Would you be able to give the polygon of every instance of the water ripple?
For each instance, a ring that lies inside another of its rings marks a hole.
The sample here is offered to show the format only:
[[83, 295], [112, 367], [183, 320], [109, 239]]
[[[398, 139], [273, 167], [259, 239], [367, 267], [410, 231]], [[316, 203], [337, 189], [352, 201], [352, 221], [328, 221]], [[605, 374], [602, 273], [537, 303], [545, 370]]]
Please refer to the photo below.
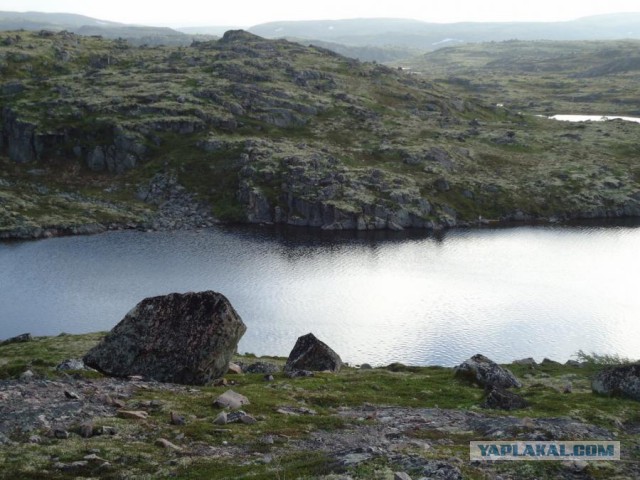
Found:
[[328, 237], [310, 233], [300, 237], [260, 231], [226, 229], [165, 233], [115, 232], [89, 237], [70, 237], [23, 243], [0, 244], [0, 338], [29, 331], [36, 335], [107, 330], [113, 327], [134, 304], [144, 297], [172, 292], [212, 289], [226, 294], [249, 327], [239, 347], [243, 353], [287, 355], [298, 336], [312, 331], [352, 363], [387, 364], [393, 362], [453, 365], [478, 352], [504, 362], [528, 356], [566, 360], [579, 349], [635, 357], [640, 346], [640, 296], [636, 294], [640, 278], [640, 228], [537, 228], [525, 227], [512, 229], [448, 232], [442, 239], [415, 236], [411, 238]]

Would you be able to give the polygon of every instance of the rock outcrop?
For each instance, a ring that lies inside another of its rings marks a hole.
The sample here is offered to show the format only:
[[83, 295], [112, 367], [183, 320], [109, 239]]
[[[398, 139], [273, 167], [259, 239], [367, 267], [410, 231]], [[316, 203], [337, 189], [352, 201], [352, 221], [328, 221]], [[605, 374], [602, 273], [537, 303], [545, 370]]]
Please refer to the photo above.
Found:
[[508, 388], [513, 387], [520, 388], [522, 384], [509, 370], [502, 367], [483, 355], [478, 353], [455, 368], [455, 377], [460, 378], [487, 388], [493, 387]]
[[598, 373], [594, 378], [592, 382], [592, 390], [597, 393], [612, 396], [618, 396], [631, 398], [640, 402], [640, 363], [633, 364], [607, 368]]
[[101, 343], [88, 352], [83, 360], [87, 365], [109, 375], [121, 377], [133, 375], [141, 375], [159, 381], [186, 384], [206, 384], [226, 373], [229, 362], [246, 327], [230, 303], [222, 294], [211, 291], [181, 294], [176, 293], [145, 299], [132, 309]]
[[15, 343], [23, 343], [32, 341], [33, 337], [30, 333], [25, 333], [10, 338], [3, 341], [0, 341], [0, 345], [5, 345]]
[[299, 337], [285, 364], [285, 371], [289, 372], [301, 370], [314, 371], [327, 371], [338, 372], [342, 366], [342, 361], [338, 354], [327, 345], [318, 339], [311, 333]]

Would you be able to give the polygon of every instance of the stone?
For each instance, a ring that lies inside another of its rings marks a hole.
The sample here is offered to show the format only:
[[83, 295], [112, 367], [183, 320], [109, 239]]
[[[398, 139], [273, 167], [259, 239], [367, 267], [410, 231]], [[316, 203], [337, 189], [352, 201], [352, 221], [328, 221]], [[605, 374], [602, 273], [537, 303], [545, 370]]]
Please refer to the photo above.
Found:
[[565, 366], [570, 366], [572, 367], [581, 368], [585, 366], [584, 363], [574, 360], [571, 359], [566, 362], [565, 361]]
[[592, 381], [592, 388], [593, 392], [604, 395], [625, 397], [640, 401], [640, 363], [625, 365], [606, 368], [596, 374]]
[[247, 413], [241, 410], [237, 410], [237, 411], [227, 413], [226, 419], [226, 423], [236, 423], [241, 422], [242, 419], [246, 414]]
[[543, 366], [557, 366], [561, 365], [560, 362], [555, 361], [545, 357], [541, 363], [540, 365]]
[[228, 369], [227, 372], [229, 374], [241, 374], [243, 373], [242, 368], [241, 366], [234, 363], [229, 363]]
[[316, 415], [317, 413], [315, 410], [303, 407], [297, 407], [283, 406], [276, 409], [276, 412], [281, 414], [293, 416], [306, 415]]
[[225, 374], [229, 363], [246, 328], [240, 317], [223, 294], [210, 291], [196, 293], [172, 294], [144, 299], [129, 312], [99, 344], [88, 352], [83, 359], [85, 364], [107, 375], [122, 377], [141, 375], [158, 381], [184, 384], [205, 385]]
[[117, 434], [118, 432], [116, 428], [111, 426], [102, 426], [99, 430], [99, 434], [113, 436]]
[[58, 439], [68, 439], [70, 434], [69, 433], [69, 432], [63, 429], [55, 429], [53, 432], [53, 436]]
[[313, 377], [315, 373], [309, 370], [293, 370], [291, 371], [286, 372], [286, 376], [289, 378], [308, 377]]
[[251, 415], [247, 414], [245, 414], [240, 417], [240, 421], [241, 423], [249, 425], [257, 423], [257, 419]]
[[226, 408], [235, 409], [250, 403], [247, 397], [237, 393], [232, 390], [228, 390], [213, 401], [214, 405], [220, 408]]
[[168, 440], [163, 438], [158, 438], [160, 439], [156, 440], [155, 445], [156, 445], [163, 448], [172, 450], [176, 451], [180, 451], [183, 449], [182, 448], [174, 444]]
[[254, 373], [271, 374], [279, 372], [280, 368], [276, 365], [272, 363], [266, 362], [256, 362], [246, 367], [244, 371], [247, 373]]
[[370, 364], [366, 363], [364, 363], [360, 365], [360, 369], [363, 370], [369, 370], [373, 368]]
[[274, 380], [274, 379], [273, 375], [269, 374], [265, 375], [264, 375], [263, 379], [268, 382], [273, 382]]
[[395, 472], [394, 475], [394, 480], [412, 480], [410, 476], [407, 473], [403, 472]]
[[80, 399], [80, 395], [75, 392], [68, 390], [64, 390], [64, 394], [66, 398], [73, 400], [78, 400]]
[[170, 423], [173, 425], [183, 425], [187, 422], [185, 422], [185, 417], [176, 413], [177, 412], [170, 412]]
[[142, 411], [137, 411], [119, 410], [117, 413], [118, 416], [122, 418], [144, 420], [148, 418], [148, 412]]
[[578, 474], [583, 472], [587, 469], [589, 465], [587, 461], [581, 460], [575, 460], [563, 462], [563, 466], [568, 470], [573, 473], [578, 473]]
[[438, 460], [428, 460], [423, 467], [422, 474], [426, 476], [427, 479], [450, 480], [462, 480], [463, 476], [458, 467], [454, 466], [447, 462]]
[[521, 409], [530, 406], [524, 398], [519, 395], [502, 388], [497, 387], [493, 387], [488, 393], [482, 405], [482, 408], [509, 410]]
[[83, 460], [94, 462], [105, 462], [105, 459], [102, 458], [97, 455], [98, 454], [93, 453], [91, 454], [89, 454], [83, 457]]
[[285, 364], [285, 371], [305, 370], [314, 371], [325, 371], [338, 372], [342, 366], [342, 361], [336, 352], [335, 352], [327, 345], [319, 340], [311, 333], [299, 337]]
[[80, 359], [67, 359], [62, 362], [56, 366], [56, 371], [82, 370], [86, 370], [87, 368], [83, 361]]
[[220, 412], [213, 422], [216, 425], [224, 425], [228, 423], [227, 420], [227, 416], [226, 412], [222, 411], [224, 412]]
[[537, 366], [537, 362], [531, 357], [527, 357], [529, 358], [525, 358], [513, 361], [512, 364], [519, 365], [523, 365], [533, 367]]
[[520, 388], [522, 384], [509, 370], [500, 366], [488, 358], [480, 354], [478, 354], [465, 361], [454, 369], [454, 373], [455, 377], [477, 384], [483, 387], [497, 387], [508, 388], [513, 387]]
[[26, 381], [30, 380], [35, 376], [33, 372], [30, 370], [26, 370], [20, 374], [20, 380]]

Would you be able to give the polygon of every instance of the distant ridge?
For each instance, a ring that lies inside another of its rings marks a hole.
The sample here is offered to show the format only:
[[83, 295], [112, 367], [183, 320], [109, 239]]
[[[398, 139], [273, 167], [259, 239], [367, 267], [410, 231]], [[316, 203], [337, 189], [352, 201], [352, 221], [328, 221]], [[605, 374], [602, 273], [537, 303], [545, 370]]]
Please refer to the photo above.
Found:
[[160, 27], [133, 25], [101, 20], [81, 15], [65, 13], [19, 12], [0, 11], [0, 31], [16, 30], [20, 29], [34, 31], [43, 30], [60, 31], [64, 30], [83, 35], [99, 35], [110, 39], [123, 38], [134, 44], [143, 44], [186, 45], [191, 43], [192, 37], [184, 33], [165, 27]]
[[393, 18], [385, 19], [360, 19], [272, 22], [256, 25], [250, 28], [251, 32], [267, 38], [288, 37], [333, 42], [351, 46], [390, 46], [416, 48], [424, 50], [433, 50], [440, 47], [446, 39], [461, 42], [470, 42], [499, 41], [515, 39], [524, 40], [594, 40], [640, 38], [640, 13], [620, 13], [585, 17], [570, 21], [556, 22], [486, 22], [430, 23], [414, 20]]

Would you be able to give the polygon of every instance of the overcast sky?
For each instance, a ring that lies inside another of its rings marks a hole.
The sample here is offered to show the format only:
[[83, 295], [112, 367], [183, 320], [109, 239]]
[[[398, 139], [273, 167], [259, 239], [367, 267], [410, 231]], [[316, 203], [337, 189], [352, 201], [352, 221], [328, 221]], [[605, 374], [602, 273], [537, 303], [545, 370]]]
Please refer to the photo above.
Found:
[[550, 21], [567, 20], [597, 14], [617, 12], [640, 12], [640, 0], [531, 0], [389, 0], [385, 2], [373, 0], [324, 0], [320, 1], [288, 0], [184, 0], [177, 1], [147, 0], [0, 0], [0, 10], [78, 13], [100, 19], [129, 23], [178, 27], [183, 26], [213, 25], [250, 26], [268, 21], [383, 17], [406, 18], [435, 22], [480, 21]]

